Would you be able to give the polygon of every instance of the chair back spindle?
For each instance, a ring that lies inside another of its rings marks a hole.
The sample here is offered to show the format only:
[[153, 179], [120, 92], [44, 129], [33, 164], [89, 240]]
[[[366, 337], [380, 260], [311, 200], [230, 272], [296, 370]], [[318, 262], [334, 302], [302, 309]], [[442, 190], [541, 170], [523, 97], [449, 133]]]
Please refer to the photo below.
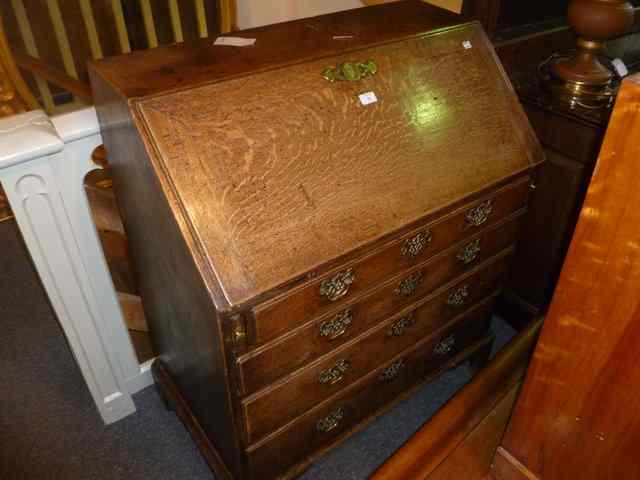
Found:
[[[37, 97], [40, 104], [50, 115], [92, 102], [85, 65], [87, 60], [118, 54], [126, 54], [136, 49], [157, 47], [162, 44], [183, 42], [188, 39], [202, 38], [232, 30], [235, 20], [235, 0], [45, 0], [39, 3], [28, 0], [11, 0], [0, 5], [0, 15], [9, 29], [0, 33], [0, 41], [12, 45], [0, 66], [0, 115], [13, 111], [8, 106], [9, 78], [10, 63], [16, 64], [18, 77], [22, 73], [25, 77], [22, 82], [27, 98], [13, 99], [24, 92], [11, 82], [12, 90], [17, 92], [11, 97], [15, 108], [20, 101], [23, 109], [36, 108], [32, 100]], [[42, 28], [44, 21], [47, 28]]]

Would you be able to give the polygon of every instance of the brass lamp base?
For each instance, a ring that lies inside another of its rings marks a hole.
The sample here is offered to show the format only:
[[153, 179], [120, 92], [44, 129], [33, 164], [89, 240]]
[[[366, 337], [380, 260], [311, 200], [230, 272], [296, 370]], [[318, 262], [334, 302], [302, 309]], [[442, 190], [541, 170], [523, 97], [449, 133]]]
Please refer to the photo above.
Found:
[[548, 91], [559, 101], [570, 104], [572, 106], [580, 106], [586, 108], [605, 108], [611, 105], [616, 95], [616, 89], [610, 76], [606, 81], [596, 82], [590, 82], [571, 79], [566, 78], [557, 74], [554, 67], [557, 62], [561, 62], [567, 59], [557, 59], [540, 69], [541, 80]]
[[571, 56], [557, 57], [541, 66], [544, 84], [559, 100], [592, 108], [597, 108], [610, 105], [615, 95], [612, 72], [600, 63], [599, 58], [606, 40], [625, 33], [631, 28], [634, 18], [633, 6], [626, 0], [571, 0], [567, 15], [570, 24], [578, 35], [577, 52]]

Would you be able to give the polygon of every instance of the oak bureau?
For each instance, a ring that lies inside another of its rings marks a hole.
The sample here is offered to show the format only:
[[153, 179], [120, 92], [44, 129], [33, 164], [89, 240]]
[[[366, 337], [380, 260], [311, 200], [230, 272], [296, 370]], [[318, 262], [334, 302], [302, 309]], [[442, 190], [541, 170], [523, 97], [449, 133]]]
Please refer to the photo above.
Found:
[[254, 47], [213, 46], [213, 38], [112, 58], [91, 64], [90, 70], [103, 135], [158, 357], [153, 368], [158, 385], [190, 431], [218, 478], [255, 479], [291, 478], [302, 472], [319, 454], [355, 432], [414, 389], [454, 365], [467, 360], [480, 364], [492, 345], [488, 327], [493, 303], [513, 253], [536, 167], [543, 160], [542, 151], [480, 25], [416, 1], [373, 7], [237, 33], [257, 40]]

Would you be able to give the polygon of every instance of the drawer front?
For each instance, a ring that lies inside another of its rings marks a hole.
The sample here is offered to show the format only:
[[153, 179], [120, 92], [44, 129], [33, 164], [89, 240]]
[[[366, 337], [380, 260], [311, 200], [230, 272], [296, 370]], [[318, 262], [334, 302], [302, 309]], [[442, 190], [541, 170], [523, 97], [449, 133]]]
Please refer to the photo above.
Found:
[[[516, 214], [503, 224], [499, 224], [454, 246], [408, 272], [397, 276], [375, 290], [346, 304], [341, 308], [323, 315], [276, 341], [256, 349], [240, 357], [238, 364], [240, 381], [247, 394], [274, 381], [284, 372], [290, 371], [310, 360], [313, 356], [340, 346], [384, 319], [480, 264], [505, 249], [515, 242], [521, 216]], [[269, 357], [273, 363], [264, 363], [256, 358], [272, 349], [277, 349], [278, 353]]]
[[358, 380], [396, 355], [430, 335], [439, 336], [439, 331], [447, 328], [450, 323], [457, 324], [461, 315], [476, 303], [489, 297], [496, 292], [500, 278], [508, 264], [508, 257], [501, 257], [498, 261], [453, 285], [429, 301], [417, 307], [413, 306], [383, 322], [351, 343], [290, 376], [243, 401], [243, 407], [249, 444], [254, 443], [290, 420], [299, 416], [317, 404]]
[[530, 178], [526, 177], [480, 200], [467, 205], [450, 214], [382, 247], [376, 252], [349, 264], [320, 278], [295, 289], [254, 309], [255, 322], [253, 343], [263, 343], [318, 315], [333, 309], [388, 277], [420, 263], [455, 243], [476, 233], [487, 226], [493, 225], [523, 206], [528, 198]]
[[[375, 312], [367, 310], [367, 301], [349, 308], [347, 315], [343, 312], [328, 318], [315, 321], [292, 334], [240, 358], [237, 364], [240, 379], [247, 393], [252, 393], [272, 383], [291, 372], [327, 353], [350, 342], [376, 320]], [[468, 291], [469, 297], [464, 300], [469, 305], [489, 294], [494, 285], [498, 282], [510, 259], [507, 251], [488, 260], [427, 297], [413, 304], [400, 314], [400, 318], [415, 309], [420, 318], [416, 318], [415, 327], [422, 326], [422, 318], [433, 316], [442, 324], [458, 313], [455, 308], [444, 308], [443, 304], [453, 290], [464, 284], [473, 287]]]
[[304, 459], [308, 455], [329, 445], [340, 436], [383, 408], [398, 396], [419, 382], [436, 374], [461, 352], [467, 353], [466, 348], [472, 346], [487, 333], [491, 310], [489, 301], [469, 312], [460, 322], [444, 332], [438, 337], [424, 341], [372, 372], [364, 379], [330, 400], [325, 402], [260, 443], [249, 447], [247, 451], [252, 478], [273, 478]]

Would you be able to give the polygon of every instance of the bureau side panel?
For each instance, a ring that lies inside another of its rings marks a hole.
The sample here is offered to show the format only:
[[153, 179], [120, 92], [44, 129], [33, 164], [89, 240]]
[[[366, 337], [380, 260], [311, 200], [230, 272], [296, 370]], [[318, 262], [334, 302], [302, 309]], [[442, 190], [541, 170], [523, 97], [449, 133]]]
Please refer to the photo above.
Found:
[[222, 323], [193, 254], [170, 207], [170, 201], [163, 191], [159, 179], [150, 163], [142, 140], [134, 127], [127, 102], [94, 72], [91, 72], [95, 100], [119, 204], [130, 245], [142, 298], [154, 344], [160, 357], [188, 404], [229, 469], [237, 478], [241, 478], [238, 438], [234, 423], [230, 381], [227, 373]]

